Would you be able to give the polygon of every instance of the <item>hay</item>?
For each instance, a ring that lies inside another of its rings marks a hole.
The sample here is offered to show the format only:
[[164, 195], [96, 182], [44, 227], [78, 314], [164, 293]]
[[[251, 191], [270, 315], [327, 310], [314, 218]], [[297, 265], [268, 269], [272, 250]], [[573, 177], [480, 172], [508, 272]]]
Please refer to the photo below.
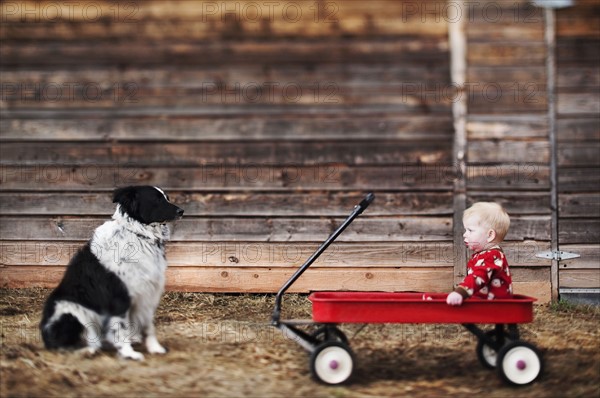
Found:
[[[274, 299], [274, 295], [232, 294], [166, 293], [157, 312], [158, 337], [170, 350], [166, 356], [147, 356], [146, 362], [136, 363], [118, 359], [113, 352], [103, 352], [91, 358], [77, 352], [49, 352], [43, 348], [37, 328], [43, 302], [49, 291], [41, 289], [0, 290], [1, 359], [0, 396], [62, 396], [192, 396], [229, 397], [236, 396], [287, 397], [306, 396], [325, 397], [400, 396], [423, 397], [487, 393], [491, 397], [518, 396], [522, 397], [581, 396], [600, 396], [600, 312], [599, 308], [558, 305], [536, 307], [536, 322], [521, 327], [522, 338], [537, 345], [545, 357], [546, 370], [542, 379], [534, 385], [516, 390], [503, 385], [494, 372], [481, 368], [474, 351], [475, 339], [458, 325], [373, 325], [342, 325], [356, 354], [356, 372], [351, 384], [339, 387], [324, 386], [310, 380], [307, 352], [269, 325]], [[305, 295], [289, 295], [284, 298], [284, 316], [288, 318], [310, 318], [311, 306]]]

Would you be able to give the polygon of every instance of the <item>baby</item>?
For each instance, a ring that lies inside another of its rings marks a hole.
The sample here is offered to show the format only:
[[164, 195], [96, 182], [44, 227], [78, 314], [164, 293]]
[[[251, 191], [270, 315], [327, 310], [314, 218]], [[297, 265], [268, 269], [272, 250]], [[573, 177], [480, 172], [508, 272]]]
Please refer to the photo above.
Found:
[[463, 223], [465, 230], [464, 241], [468, 248], [474, 252], [467, 265], [467, 275], [461, 283], [447, 297], [447, 304], [454, 306], [460, 306], [465, 299], [473, 296], [485, 299], [503, 298], [512, 297], [512, 281], [507, 261], [502, 249], [498, 246], [503, 240], [509, 228], [510, 218], [504, 209], [498, 204], [491, 202], [477, 202], [465, 211], [463, 217]]

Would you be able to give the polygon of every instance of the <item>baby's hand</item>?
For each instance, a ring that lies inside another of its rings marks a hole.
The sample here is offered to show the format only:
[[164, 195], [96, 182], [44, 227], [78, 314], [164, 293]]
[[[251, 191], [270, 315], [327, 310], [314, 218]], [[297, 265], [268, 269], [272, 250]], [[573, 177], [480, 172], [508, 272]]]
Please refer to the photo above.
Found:
[[462, 304], [463, 300], [463, 296], [460, 294], [456, 292], [451, 292], [447, 297], [446, 301], [448, 305], [455, 306], [459, 306]]

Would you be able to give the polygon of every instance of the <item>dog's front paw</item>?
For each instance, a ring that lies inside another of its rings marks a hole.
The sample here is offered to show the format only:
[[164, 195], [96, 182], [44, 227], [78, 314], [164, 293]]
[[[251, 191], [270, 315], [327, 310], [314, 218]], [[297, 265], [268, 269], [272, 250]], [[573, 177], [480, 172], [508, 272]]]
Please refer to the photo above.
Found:
[[143, 361], [145, 356], [141, 353], [134, 350], [130, 346], [128, 347], [123, 347], [119, 350], [119, 354], [122, 358], [127, 359], [129, 359], [137, 361]]
[[167, 349], [160, 344], [155, 337], [148, 337], [146, 340], [146, 348], [149, 354], [165, 354], [167, 353]]
[[99, 348], [94, 346], [88, 346], [77, 350], [77, 354], [84, 358], [92, 358], [96, 356], [99, 352]]
[[143, 354], [139, 352], [133, 351], [124, 358], [129, 359], [137, 361], [142, 361], [145, 359]]

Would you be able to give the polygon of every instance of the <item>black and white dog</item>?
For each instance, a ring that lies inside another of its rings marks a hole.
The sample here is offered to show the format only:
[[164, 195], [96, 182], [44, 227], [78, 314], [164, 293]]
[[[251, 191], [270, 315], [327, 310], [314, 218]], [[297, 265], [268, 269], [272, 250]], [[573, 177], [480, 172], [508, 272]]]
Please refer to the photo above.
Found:
[[164, 354], [167, 350], [157, 341], [154, 325], [154, 315], [164, 290], [166, 263], [164, 245], [170, 234], [167, 222], [181, 218], [184, 211], [170, 202], [168, 197], [161, 189], [150, 186], [134, 186], [116, 189], [112, 201], [117, 204], [113, 218], [96, 229], [92, 238], [72, 259], [60, 284], [50, 295], [46, 302], [40, 327], [44, 343], [48, 349], [71, 348], [86, 348], [93, 353], [106, 344], [115, 348], [122, 357], [142, 361], [144, 356], [132, 348], [132, 342], [140, 342], [144, 339], [147, 353]]

